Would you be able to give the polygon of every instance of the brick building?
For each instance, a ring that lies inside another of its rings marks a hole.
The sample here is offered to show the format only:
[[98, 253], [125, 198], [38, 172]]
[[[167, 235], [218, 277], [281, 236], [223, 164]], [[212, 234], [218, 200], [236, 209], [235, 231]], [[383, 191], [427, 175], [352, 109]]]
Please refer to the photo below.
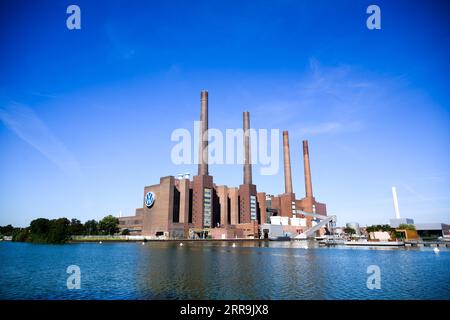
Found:
[[151, 238], [202, 238], [211, 237], [217, 239], [244, 238], [260, 238], [259, 225], [268, 222], [271, 216], [290, 217], [302, 222], [295, 226], [297, 232], [302, 232], [302, 228], [309, 228], [314, 223], [310, 217], [304, 217], [294, 212], [298, 210], [326, 215], [326, 205], [316, 201], [313, 195], [309, 159], [308, 141], [303, 141], [303, 150], [306, 196], [297, 200], [292, 185], [289, 139], [287, 130], [283, 132], [283, 152], [284, 162], [285, 192], [277, 196], [267, 195], [263, 192], [257, 192], [257, 186], [252, 183], [252, 172], [250, 148], [250, 116], [248, 112], [243, 112], [243, 125], [244, 133], [243, 140], [244, 150], [243, 183], [238, 187], [231, 187], [216, 184], [208, 169], [208, 132], [208, 91], [201, 91], [199, 162], [197, 175], [191, 180], [188, 175], [179, 177], [169, 176], [160, 178], [159, 184], [144, 187], [142, 208], [137, 208], [134, 216], [119, 217], [119, 226], [121, 230], [128, 229], [131, 235], [141, 235]]

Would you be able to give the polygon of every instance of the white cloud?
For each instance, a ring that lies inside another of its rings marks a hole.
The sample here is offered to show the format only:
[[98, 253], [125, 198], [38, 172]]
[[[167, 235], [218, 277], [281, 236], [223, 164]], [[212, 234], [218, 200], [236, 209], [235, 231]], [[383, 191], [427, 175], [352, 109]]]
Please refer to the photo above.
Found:
[[[385, 79], [379, 76], [371, 75], [367, 72], [363, 72], [352, 66], [344, 65], [329, 67], [321, 65], [316, 59], [312, 58], [307, 72], [296, 81], [284, 85], [282, 89], [278, 90], [277, 97], [285, 97], [281, 99], [265, 101], [258, 106], [258, 111], [270, 120], [270, 125], [289, 130], [291, 135], [295, 137], [303, 137], [330, 134], [337, 134], [349, 132], [358, 132], [365, 129], [370, 121], [370, 114], [392, 103], [392, 92], [398, 85], [397, 80]], [[384, 105], [379, 105], [381, 100]]]
[[75, 174], [80, 173], [80, 167], [77, 161], [61, 140], [57, 138], [31, 108], [25, 106], [17, 103], [12, 102], [0, 107], [0, 121], [21, 139], [38, 151], [59, 168], [66, 173]]

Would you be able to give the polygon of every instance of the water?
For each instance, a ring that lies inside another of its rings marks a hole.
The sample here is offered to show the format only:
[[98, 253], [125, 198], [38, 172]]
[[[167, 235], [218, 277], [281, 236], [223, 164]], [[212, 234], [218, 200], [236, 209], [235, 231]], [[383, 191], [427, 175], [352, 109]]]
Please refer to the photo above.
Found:
[[[45, 245], [4, 242], [0, 243], [0, 299], [450, 299], [450, 250], [444, 248], [437, 254], [430, 248], [415, 249], [403, 248], [380, 249], [358, 248], [320, 248], [311, 243], [301, 242], [236, 242], [236, 247], [232, 248], [232, 242], [184, 242], [184, 246], [171, 242], [123, 243], [87, 243], [60, 245]], [[65, 272], [69, 265], [78, 265], [81, 270], [81, 290], [68, 290], [66, 283], [69, 274]], [[381, 272], [381, 289], [369, 290], [366, 284], [368, 276], [367, 267], [371, 265], [379, 265]]]

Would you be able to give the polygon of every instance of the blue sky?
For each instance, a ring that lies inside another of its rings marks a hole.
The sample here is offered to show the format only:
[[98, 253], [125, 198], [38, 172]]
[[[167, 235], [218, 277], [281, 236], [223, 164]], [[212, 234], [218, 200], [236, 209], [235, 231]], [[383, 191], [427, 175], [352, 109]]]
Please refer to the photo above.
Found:
[[[252, 127], [289, 130], [295, 193], [302, 198], [304, 191], [301, 139], [309, 139], [313, 187], [317, 200], [327, 203], [329, 214], [338, 214], [338, 225], [354, 220], [364, 224], [387, 223], [394, 214], [390, 187], [397, 185], [401, 215], [422, 222], [450, 222], [450, 93], [449, 74], [450, 4], [446, 1], [78, 1], [6, 1], [0, 3], [0, 225], [10, 224], [24, 226], [36, 217], [98, 219], [108, 214], [132, 215], [142, 204], [143, 186], [158, 183], [161, 176], [196, 171], [196, 165], [176, 165], [171, 162], [170, 152], [175, 143], [169, 140], [175, 128], [192, 128], [199, 115], [199, 91], [207, 88], [210, 99], [210, 128], [241, 128], [243, 110], [250, 110]], [[211, 165], [210, 170], [216, 183], [237, 186], [242, 182], [242, 168], [238, 165]], [[254, 167], [254, 181], [260, 191], [276, 194], [284, 191], [282, 168], [275, 176], [261, 176]], [[67, 30], [66, 9], [72, 3], [81, 7], [81, 30]], [[372, 3], [381, 7], [381, 30], [368, 30], [366, 9]]]

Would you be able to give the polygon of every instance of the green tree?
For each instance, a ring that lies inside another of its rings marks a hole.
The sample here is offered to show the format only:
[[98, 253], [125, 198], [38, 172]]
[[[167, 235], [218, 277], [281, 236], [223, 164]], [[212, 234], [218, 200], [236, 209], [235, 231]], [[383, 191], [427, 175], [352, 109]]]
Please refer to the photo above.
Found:
[[119, 230], [118, 226], [119, 222], [119, 219], [111, 215], [109, 215], [105, 217], [99, 222], [99, 229], [102, 234], [112, 235], [118, 232]]
[[50, 243], [58, 244], [60, 243], [64, 243], [68, 240], [70, 236], [69, 231], [70, 221], [66, 218], [58, 218], [60, 219], [51, 220], [49, 234], [48, 232], [47, 238], [47, 242]]
[[130, 233], [129, 229], [123, 229], [121, 233], [123, 235], [130, 235]]
[[70, 221], [66, 218], [62, 218], [50, 220], [43, 218], [39, 218], [34, 220], [30, 222], [28, 237], [26, 233], [22, 233], [17, 236], [18, 239], [22, 239], [26, 238], [26, 241], [41, 243], [63, 243], [68, 240], [70, 235], [69, 232]]
[[95, 220], [89, 220], [84, 223], [85, 234], [90, 235], [96, 235], [99, 233], [98, 226], [98, 222]]
[[47, 240], [48, 234], [50, 230], [51, 224], [50, 220], [43, 218], [39, 218], [32, 221], [31, 220], [30, 226], [30, 230], [28, 240], [32, 242], [47, 242]]
[[412, 230], [416, 230], [415, 226], [412, 224], [400, 224], [398, 227], [398, 229]]
[[68, 231], [70, 235], [81, 235], [85, 234], [85, 228], [83, 224], [82, 224], [80, 220], [73, 218], [75, 219], [71, 219], [69, 227], [69, 231]]
[[0, 226], [0, 235], [3, 236], [12, 236], [13, 230], [14, 232], [14, 227], [10, 224], [5, 226]]
[[368, 226], [366, 229], [366, 231], [370, 233], [370, 232], [385, 231], [390, 232], [392, 228], [391, 229], [390, 225], [386, 224], [387, 225], [376, 225]]
[[351, 235], [356, 234], [356, 233], [355, 229], [349, 227], [345, 227], [347, 228], [344, 228], [344, 232], [347, 234]]
[[30, 229], [28, 228], [15, 228], [12, 235], [12, 241], [24, 242], [29, 240], [30, 233]]

